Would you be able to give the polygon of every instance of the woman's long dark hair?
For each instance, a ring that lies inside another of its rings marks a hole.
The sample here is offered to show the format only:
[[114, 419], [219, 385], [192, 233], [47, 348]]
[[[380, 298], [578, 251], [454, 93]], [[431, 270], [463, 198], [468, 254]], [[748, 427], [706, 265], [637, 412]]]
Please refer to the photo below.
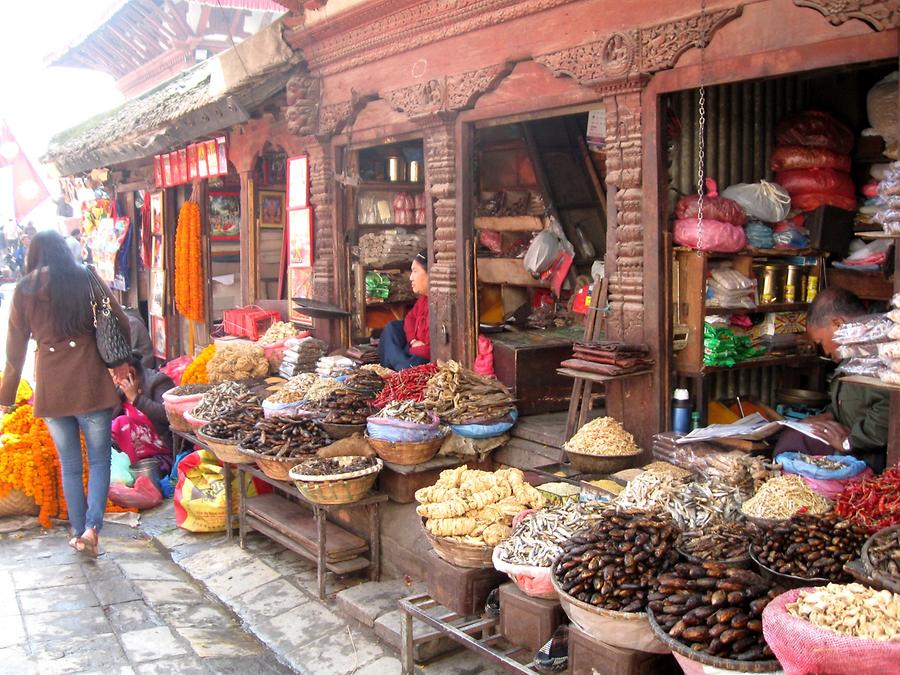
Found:
[[[76, 261], [62, 236], [55, 231], [47, 230], [34, 235], [26, 256], [25, 265], [25, 273], [29, 274], [46, 267], [48, 271], [48, 287], [53, 327], [60, 338], [83, 334], [91, 331], [93, 327], [93, 318], [90, 301], [90, 281], [88, 271]], [[40, 283], [37, 275], [33, 275], [35, 287]]]

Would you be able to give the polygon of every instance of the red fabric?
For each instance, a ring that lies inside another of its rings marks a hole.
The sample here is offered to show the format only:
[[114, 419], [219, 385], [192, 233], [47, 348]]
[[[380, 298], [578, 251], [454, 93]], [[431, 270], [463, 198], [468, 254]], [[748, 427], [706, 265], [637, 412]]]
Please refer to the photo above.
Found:
[[151, 239], [152, 239], [151, 226], [150, 193], [146, 190], [143, 194], [143, 205], [141, 209], [141, 245], [140, 250], [141, 264], [144, 269], [148, 269], [152, 266], [151, 259]]
[[673, 239], [677, 244], [696, 249], [699, 243], [703, 251], [726, 252], [736, 252], [742, 250], [746, 245], [747, 241], [745, 231], [741, 228], [730, 223], [704, 218], [703, 225], [702, 242], [700, 235], [700, 230], [697, 218], [676, 219], [673, 229]]
[[47, 199], [50, 195], [42, 179], [4, 121], [0, 119], [0, 163], [0, 167], [12, 166], [12, 183], [13, 191], [12, 196], [16, 220], [20, 221], [25, 219], [28, 214]]
[[[730, 223], [739, 227], [744, 225], [747, 219], [746, 215], [739, 205], [734, 201], [725, 197], [721, 197], [718, 193], [716, 182], [712, 179], [706, 179], [707, 192], [704, 196], [703, 207], [703, 213], [704, 219], [713, 220]], [[675, 213], [677, 219], [697, 218], [699, 197], [696, 193], [682, 197], [677, 202]]]
[[782, 146], [775, 149], [770, 160], [770, 165], [773, 171], [779, 171], [799, 169], [820, 169], [827, 168], [849, 173], [851, 169], [851, 161], [848, 155], [835, 152], [826, 148], [818, 148], [799, 146]]
[[493, 345], [491, 340], [484, 335], [479, 335], [478, 340], [478, 354], [473, 365], [473, 369], [477, 374], [485, 376], [495, 376], [493, 350]]
[[787, 116], [776, 125], [776, 140], [778, 146], [793, 145], [827, 148], [836, 152], [847, 155], [851, 152], [854, 142], [854, 134], [847, 126], [837, 120], [828, 113], [820, 111], [806, 111]]
[[829, 194], [809, 193], [792, 197], [792, 207], [801, 211], [812, 211], [823, 205], [829, 205], [849, 211], [855, 211], [857, 206], [856, 199], [836, 194]]
[[408, 343], [417, 340], [423, 342], [423, 346], [410, 347], [409, 351], [411, 355], [417, 356], [430, 360], [430, 331], [428, 296], [420, 296], [404, 320], [404, 332]]
[[812, 194], [832, 194], [855, 199], [856, 192], [854, 182], [849, 174], [831, 169], [798, 169], [778, 172], [776, 176], [776, 182], [783, 187], [793, 197], [797, 195]]

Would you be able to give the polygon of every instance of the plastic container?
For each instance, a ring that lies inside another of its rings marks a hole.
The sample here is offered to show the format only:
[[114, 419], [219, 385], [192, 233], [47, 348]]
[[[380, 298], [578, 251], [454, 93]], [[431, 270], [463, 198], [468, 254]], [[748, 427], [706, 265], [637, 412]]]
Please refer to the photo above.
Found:
[[692, 406], [689, 399], [689, 393], [687, 389], [679, 388], [674, 391], [672, 407], [672, 430], [678, 433], [686, 434], [690, 432]]

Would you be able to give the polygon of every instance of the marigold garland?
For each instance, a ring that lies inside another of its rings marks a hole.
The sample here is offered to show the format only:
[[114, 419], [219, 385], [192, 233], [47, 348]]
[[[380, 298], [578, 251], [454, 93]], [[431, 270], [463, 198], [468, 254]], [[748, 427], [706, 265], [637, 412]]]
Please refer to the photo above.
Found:
[[[0, 497], [4, 497], [15, 489], [33, 498], [40, 510], [38, 518], [41, 525], [46, 528], [53, 527], [52, 518], [67, 518], [67, 511], [62, 488], [61, 469], [54, 444], [44, 419], [34, 418], [32, 406], [25, 404], [5, 416], [0, 427], [0, 492]], [[88, 467], [83, 437], [82, 450], [84, 470], [83, 481], [86, 489], [88, 477]], [[125, 509], [107, 502], [107, 512], [135, 511], [137, 509]]]
[[182, 374], [181, 384], [207, 384], [209, 380], [206, 365], [215, 354], [217, 350], [214, 343], [204, 348], [201, 352], [188, 366]]
[[190, 320], [198, 322], [205, 322], [204, 307], [204, 281], [202, 264], [200, 210], [199, 205], [194, 201], [187, 201], [181, 208], [178, 219], [175, 244], [175, 302], [177, 311]]

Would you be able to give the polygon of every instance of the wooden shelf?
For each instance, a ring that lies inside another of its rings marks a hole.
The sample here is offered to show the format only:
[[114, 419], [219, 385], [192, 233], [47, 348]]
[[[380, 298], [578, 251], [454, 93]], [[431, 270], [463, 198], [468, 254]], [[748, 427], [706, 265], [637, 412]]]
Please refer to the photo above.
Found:
[[826, 270], [828, 286], [840, 287], [850, 291], [860, 298], [866, 300], [878, 300], [885, 301], [890, 299], [895, 291], [892, 279], [881, 272], [845, 270], [830, 268]]
[[408, 300], [380, 301], [378, 302], [366, 302], [365, 305], [366, 308], [376, 307], [380, 307], [398, 305], [406, 305], [413, 304], [418, 301], [415, 299], [410, 299]]
[[402, 228], [408, 228], [412, 229], [423, 228], [427, 225], [424, 224], [358, 224], [357, 229], [374, 230], [391, 229]]
[[389, 190], [412, 191], [424, 191], [425, 187], [424, 182], [420, 183], [381, 181], [368, 181], [364, 180], [359, 183], [357, 188], [361, 190]]
[[895, 392], [900, 392], [900, 385], [893, 384], [884, 382], [877, 378], [868, 376], [856, 375], [841, 377], [841, 381], [850, 384], [856, 384], [876, 388], [883, 389]]
[[550, 282], [533, 278], [524, 268], [524, 260], [520, 258], [499, 258], [477, 257], [477, 277], [479, 282], [491, 284], [504, 284], [533, 287], [549, 288]]
[[705, 306], [705, 315], [726, 315], [748, 313], [756, 313], [793, 312], [807, 311], [809, 307], [809, 303], [772, 303], [768, 304], [758, 305], [754, 308], [726, 308]]
[[[818, 250], [810, 248], [798, 249], [763, 249], [749, 248], [733, 253], [707, 252], [699, 252], [703, 257], [712, 258], [732, 258], [740, 256], [767, 257], [805, 257], [816, 256], [820, 254]], [[672, 251], [679, 252], [683, 252], [698, 253], [698, 251], [687, 247], [679, 246], [675, 246]]]
[[597, 383], [603, 383], [625, 379], [638, 376], [651, 374], [652, 370], [644, 370], [631, 372], [612, 376], [586, 372], [569, 368], [559, 368], [556, 373], [569, 377], [582, 379]]
[[544, 226], [542, 219], [537, 216], [523, 215], [525, 216], [478, 216], [474, 218], [474, 225], [477, 230], [485, 230], [505, 232], [531, 232], [543, 230]]
[[874, 240], [889, 240], [900, 239], [900, 233], [889, 233], [882, 231], [865, 231], [855, 233], [855, 236], [863, 239]]
[[722, 372], [760, 367], [783, 366], [789, 366], [802, 367], [818, 363], [821, 359], [817, 356], [791, 354], [793, 355], [766, 355], [738, 362], [733, 366], [703, 366], [700, 372], [694, 372], [678, 369], [678, 374], [690, 377], [697, 377], [716, 372]]

